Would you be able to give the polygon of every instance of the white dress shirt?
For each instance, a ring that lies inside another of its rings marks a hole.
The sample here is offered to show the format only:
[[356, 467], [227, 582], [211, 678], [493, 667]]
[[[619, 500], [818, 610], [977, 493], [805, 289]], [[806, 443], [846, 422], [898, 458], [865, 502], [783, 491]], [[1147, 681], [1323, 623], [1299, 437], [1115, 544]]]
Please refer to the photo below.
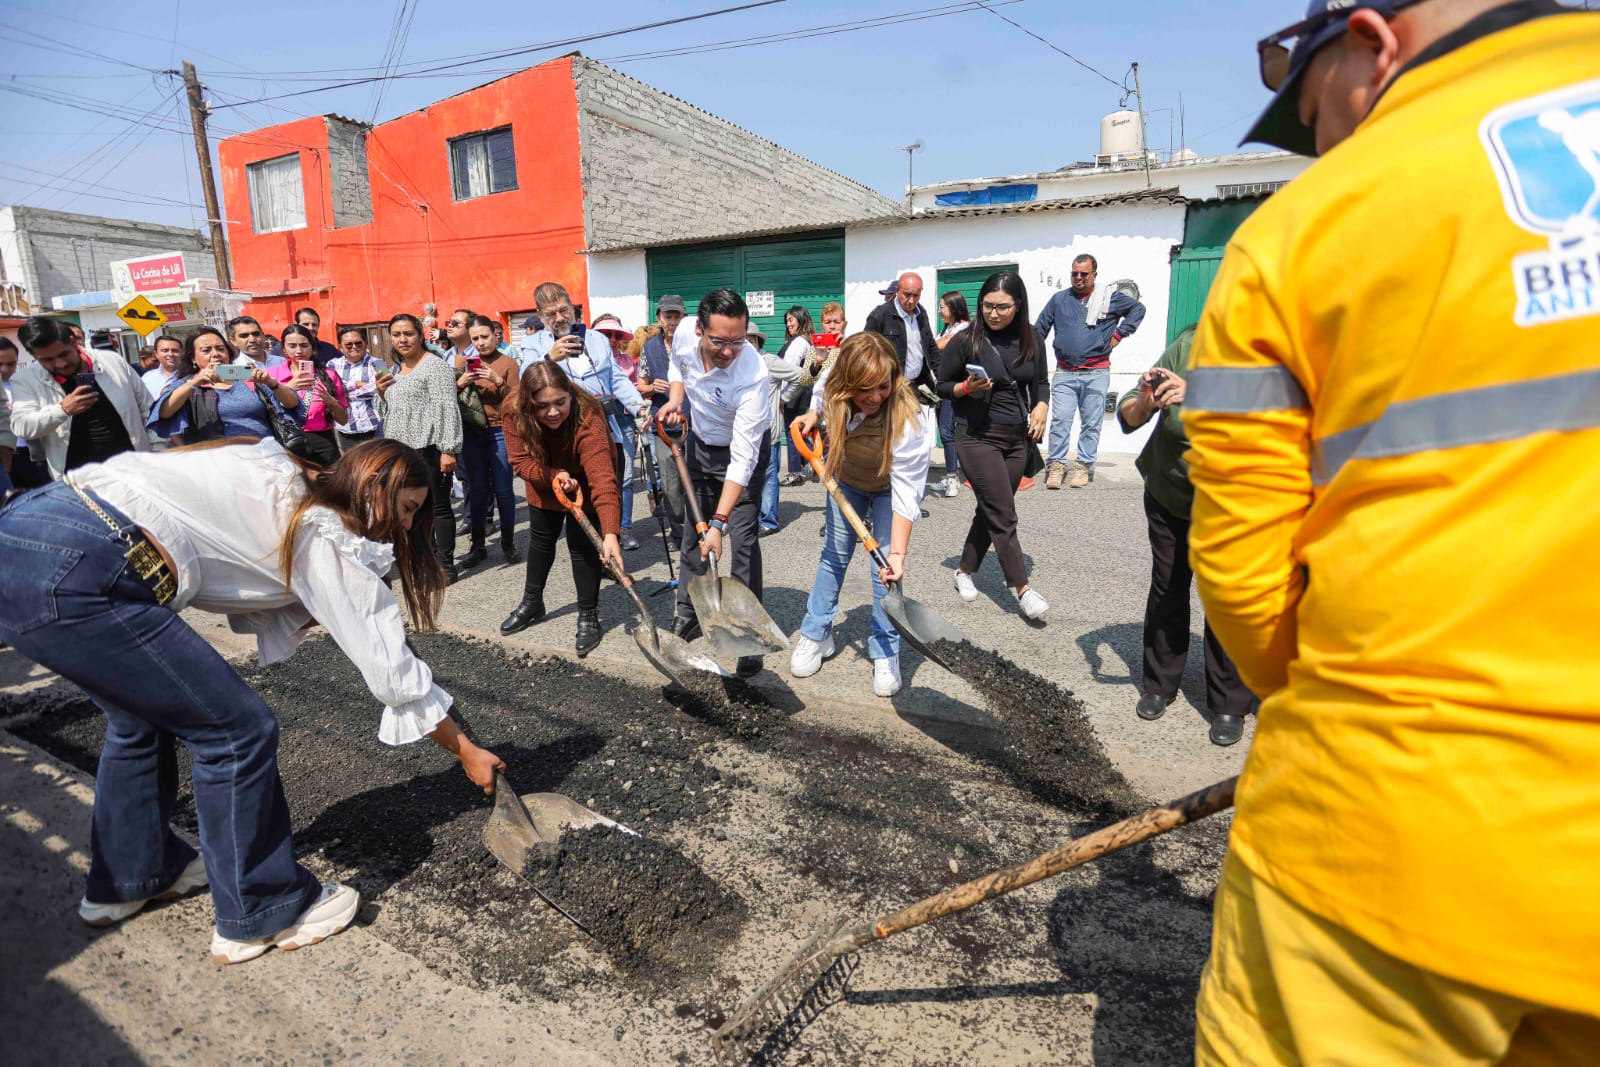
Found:
[[234, 631], [255, 634], [263, 666], [288, 658], [306, 635], [306, 623], [319, 622], [361, 672], [370, 692], [384, 704], [379, 739], [392, 746], [425, 738], [446, 715], [453, 698], [434, 683], [430, 669], [409, 650], [397, 596], [383, 580], [394, 564], [393, 546], [372, 542], [349, 530], [332, 510], [312, 507], [301, 518], [288, 585], [279, 567], [279, 543], [305, 492], [301, 470], [275, 440], [255, 444], [159, 454], [126, 453], [70, 472], [71, 482], [96, 494], [146, 530], [168, 551], [176, 566], [177, 595], [170, 605], [175, 612], [187, 607], [227, 615]]
[[894, 305], [905, 325], [906, 333], [906, 351], [904, 375], [907, 380], [915, 382], [924, 366], [925, 356], [917, 313], [908, 313], [896, 298]]
[[682, 384], [694, 414], [689, 428], [704, 444], [730, 448], [730, 457], [725, 480], [747, 487], [757, 463], [760, 445], [769, 428], [771, 414], [768, 400], [769, 374], [759, 351], [747, 341], [729, 367], [706, 370], [700, 352], [695, 317], [686, 315], [673, 336], [668, 381]]

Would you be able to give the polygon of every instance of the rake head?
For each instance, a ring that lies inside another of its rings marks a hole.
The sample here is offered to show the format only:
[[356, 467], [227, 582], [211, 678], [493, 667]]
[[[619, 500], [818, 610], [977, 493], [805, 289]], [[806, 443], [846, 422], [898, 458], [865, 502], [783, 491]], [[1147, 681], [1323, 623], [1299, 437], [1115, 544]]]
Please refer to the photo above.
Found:
[[848, 980], [859, 960], [854, 950], [873, 938], [871, 926], [852, 930], [844, 920], [815, 932], [786, 964], [711, 1035], [712, 1050], [718, 1063], [726, 1067], [765, 1060], [768, 1053], [788, 1046], [799, 1032], [825, 1009], [842, 998]]

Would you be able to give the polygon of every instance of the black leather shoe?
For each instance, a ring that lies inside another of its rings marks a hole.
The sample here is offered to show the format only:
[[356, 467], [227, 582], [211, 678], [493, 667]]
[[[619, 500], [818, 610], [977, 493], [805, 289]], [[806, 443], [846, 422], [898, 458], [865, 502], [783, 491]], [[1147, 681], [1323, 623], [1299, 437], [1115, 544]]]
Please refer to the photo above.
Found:
[[1223, 747], [1231, 746], [1241, 739], [1243, 731], [1243, 717], [1239, 715], [1219, 713], [1214, 715], [1209, 732], [1209, 738], [1213, 744]]
[[1157, 694], [1145, 693], [1140, 698], [1136, 707], [1136, 712], [1140, 718], [1149, 721], [1153, 721], [1161, 718], [1168, 704], [1167, 700]]
[[738, 658], [736, 665], [736, 675], [741, 678], [749, 678], [758, 674], [763, 668], [764, 662], [762, 657], [752, 656]]
[[600, 643], [602, 633], [597, 610], [579, 610], [575, 646], [578, 657], [584, 657]]
[[487, 551], [483, 543], [474, 545], [458, 562], [458, 569], [463, 570], [470, 570], [484, 563], [487, 559]]
[[679, 616], [674, 618], [672, 626], [672, 633], [685, 642], [693, 641], [701, 635], [701, 628], [696, 618]]
[[619, 539], [620, 547], [625, 551], [633, 551], [640, 548], [640, 541], [629, 531], [623, 531]]
[[542, 597], [531, 597], [526, 595], [501, 624], [500, 633], [507, 636], [514, 634], [542, 620], [546, 613]]
[[446, 564], [442, 564], [446, 585], [452, 585], [458, 582], [460, 577], [458, 569], [453, 562]]
[[501, 547], [502, 553], [505, 563], [510, 564], [515, 564], [521, 562], [522, 558], [516, 548], [514, 539], [510, 537], [503, 537], [501, 541]]

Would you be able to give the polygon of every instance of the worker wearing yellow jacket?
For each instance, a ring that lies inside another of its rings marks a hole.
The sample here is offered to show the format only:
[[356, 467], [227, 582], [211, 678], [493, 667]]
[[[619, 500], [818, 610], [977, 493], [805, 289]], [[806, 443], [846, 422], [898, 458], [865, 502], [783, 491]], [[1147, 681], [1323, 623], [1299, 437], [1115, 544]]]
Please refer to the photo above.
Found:
[[1324, 156], [1254, 213], [1229, 245], [1193, 346], [1184, 416], [1195, 499], [1189, 551], [1210, 624], [1263, 706], [1243, 777], [1197, 1012], [1200, 1064], [1600, 1064], [1600, 17], [1545, 2], [1314, 0], [1307, 21], [1261, 43], [1263, 79], [1281, 92], [1249, 137]]

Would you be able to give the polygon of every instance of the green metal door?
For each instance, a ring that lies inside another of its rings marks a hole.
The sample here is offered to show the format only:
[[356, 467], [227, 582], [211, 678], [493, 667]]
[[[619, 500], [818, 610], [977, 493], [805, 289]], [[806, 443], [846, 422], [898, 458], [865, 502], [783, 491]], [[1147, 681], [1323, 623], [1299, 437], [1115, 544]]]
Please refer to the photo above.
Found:
[[1197, 323], [1208, 293], [1222, 261], [1225, 246], [1206, 246], [1195, 248], [1182, 248], [1172, 259], [1166, 343], [1170, 344], [1182, 330]]
[[843, 303], [845, 277], [844, 234], [840, 230], [806, 236], [746, 242], [686, 246], [647, 250], [647, 281], [651, 308], [661, 296], [672, 292], [682, 295], [691, 315], [707, 291], [726, 286], [744, 294], [772, 292], [773, 312], [769, 315], [752, 316], [752, 325], [759, 327], [769, 340], [768, 350], [774, 352], [784, 337], [784, 314], [790, 306], [801, 305], [810, 310], [814, 326], [819, 326], [821, 305], [833, 301]]
[[977, 294], [988, 277], [998, 271], [1018, 272], [1017, 264], [1006, 263], [971, 267], [940, 269], [937, 273], [937, 293], [925, 294], [924, 305], [928, 308], [930, 319], [936, 334], [940, 333], [941, 325], [938, 302], [944, 293], [954, 290], [964, 297], [970, 314], [975, 320], [979, 313]]

